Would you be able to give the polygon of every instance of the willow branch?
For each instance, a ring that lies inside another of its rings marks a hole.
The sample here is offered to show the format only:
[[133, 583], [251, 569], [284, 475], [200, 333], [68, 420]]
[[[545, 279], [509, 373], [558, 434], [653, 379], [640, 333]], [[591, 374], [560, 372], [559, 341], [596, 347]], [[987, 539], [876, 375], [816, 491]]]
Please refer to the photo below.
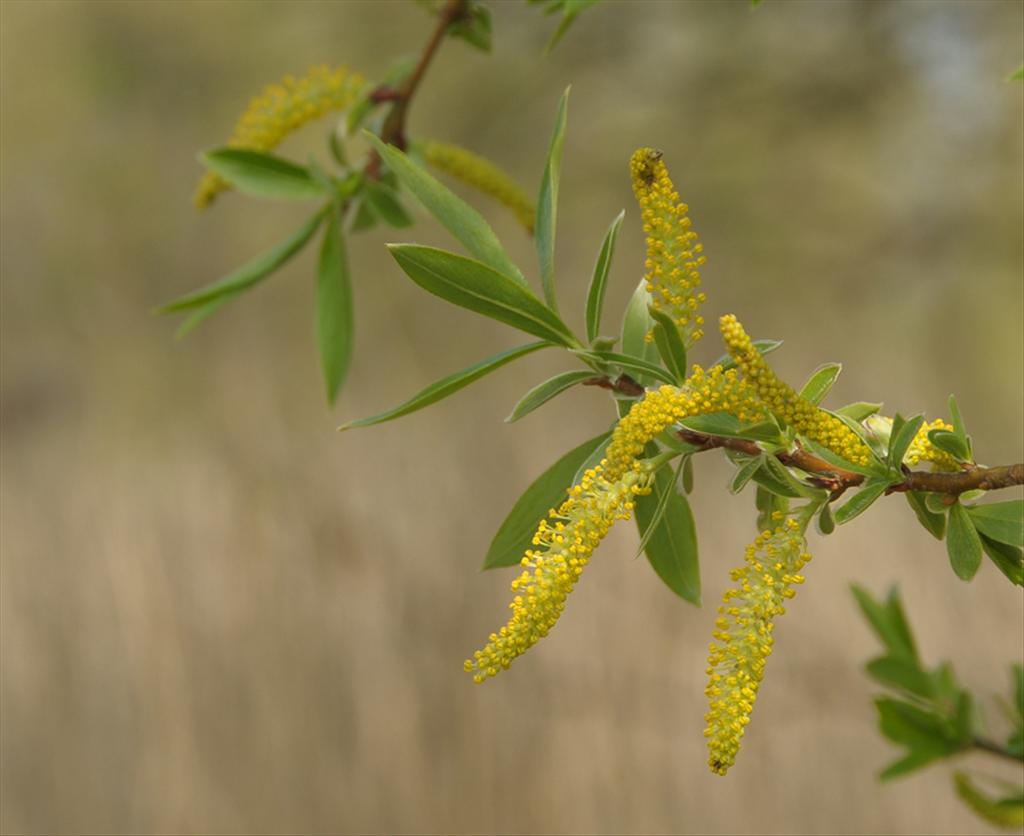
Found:
[[[993, 490], [1024, 484], [1024, 463], [993, 467], [971, 466], [964, 471], [948, 473], [942, 472], [908, 471], [903, 481], [888, 487], [887, 493], [914, 491], [939, 493], [954, 497], [971, 490]], [[866, 479], [863, 475], [843, 470], [798, 447], [792, 451], [781, 451], [775, 454], [779, 462], [810, 475], [810, 483], [830, 490], [836, 499], [846, 489], [862, 484]], [[756, 456], [764, 452], [755, 442], [743, 439], [714, 436], [683, 429], [678, 432], [678, 437], [702, 451], [721, 448]]]
[[[447, 0], [438, 15], [437, 24], [426, 45], [415, 68], [400, 86], [396, 88], [381, 86], [370, 95], [373, 100], [382, 102], [387, 101], [392, 103], [381, 129], [380, 139], [405, 151], [407, 144], [405, 126], [409, 108], [422, 80], [450, 26], [466, 14], [469, 0]], [[380, 168], [380, 157], [374, 149], [370, 153], [364, 170], [369, 177], [376, 179]]]

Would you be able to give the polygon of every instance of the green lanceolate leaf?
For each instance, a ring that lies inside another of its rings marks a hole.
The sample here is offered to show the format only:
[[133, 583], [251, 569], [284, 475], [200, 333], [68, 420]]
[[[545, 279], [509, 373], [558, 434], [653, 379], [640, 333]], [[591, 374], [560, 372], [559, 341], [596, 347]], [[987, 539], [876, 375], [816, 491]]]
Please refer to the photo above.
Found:
[[566, 125], [569, 88], [567, 88], [561, 98], [550, 145], [537, 203], [537, 212], [535, 232], [535, 242], [539, 260], [544, 299], [550, 308], [557, 311], [554, 258], [556, 233], [557, 207], [564, 136]]
[[980, 817], [998, 827], [1018, 830], [1024, 826], [1024, 792], [1019, 792], [1000, 798], [994, 798], [981, 791], [964, 771], [956, 771], [953, 776], [954, 786], [960, 799]]
[[966, 450], [968, 459], [972, 458], [972, 447], [971, 440], [966, 431], [965, 425], [957, 402], [955, 396], [951, 394], [948, 400], [948, 405], [952, 422], [954, 427], [953, 431], [959, 441], [962, 448]]
[[851, 589], [864, 615], [880, 640], [888, 650], [890, 656], [905, 660], [919, 666], [918, 657], [915, 643], [904, 613], [897, 587], [892, 587], [885, 601], [875, 601], [867, 590], [859, 585], [853, 584]]
[[519, 498], [497, 532], [487, 552], [483, 565], [484, 569], [518, 565], [531, 543], [539, 521], [547, 518], [550, 509], [559, 507], [563, 501], [578, 469], [596, 450], [603, 450], [611, 433], [604, 433], [585, 442], [564, 455], [536, 479]]
[[982, 505], [967, 506], [968, 512], [979, 532], [996, 541], [1018, 547], [1024, 547], [1024, 500], [1018, 499]]
[[243, 193], [261, 197], [288, 200], [310, 199], [324, 196], [325, 190], [322, 184], [305, 168], [275, 155], [251, 150], [234, 148], [221, 148], [200, 154], [200, 161]]
[[593, 377], [593, 372], [589, 370], [573, 370], [556, 375], [539, 384], [527, 392], [515, 406], [505, 421], [510, 423], [518, 420], [536, 409], [562, 392], [587, 379]]
[[1007, 81], [1020, 81], [1024, 80], [1024, 65], [1023, 65], [1008, 76]]
[[842, 365], [838, 363], [831, 363], [820, 366], [808, 379], [800, 391], [800, 396], [816, 405], [824, 399], [833, 386], [842, 369]]
[[889, 441], [887, 460], [890, 467], [894, 472], [899, 472], [905, 455], [922, 424], [924, 420], [923, 415], [918, 415], [904, 421], [897, 427], [895, 421]]
[[[759, 339], [752, 341], [752, 344], [761, 355], [766, 355], [776, 350], [782, 346], [783, 340]], [[724, 354], [712, 363], [709, 367], [721, 366], [723, 370], [728, 370], [736, 367], [736, 363], [729, 354]]]
[[596, 468], [604, 458], [607, 445], [610, 440], [613, 430], [611, 430], [600, 438], [604, 439], [595, 446], [588, 457], [581, 462], [572, 478], [571, 484], [574, 486], [581, 483], [587, 471]]
[[879, 716], [879, 728], [885, 737], [904, 746], [909, 750], [906, 756], [887, 767], [880, 776], [883, 781], [922, 767], [933, 761], [956, 753], [964, 748], [965, 744], [943, 718], [903, 701], [889, 698], [878, 698], [875, 703]]
[[763, 456], [753, 457], [739, 465], [739, 466], [730, 480], [729, 489], [731, 493], [738, 494], [749, 482], [755, 473], [762, 465], [764, 460]]
[[675, 376], [677, 383], [681, 384], [687, 379], [687, 351], [677, 327], [670, 316], [652, 306], [649, 310], [649, 314], [655, 322], [654, 331], [655, 343], [665, 367]]
[[[650, 495], [637, 498], [635, 513], [640, 536], [646, 539], [645, 553], [654, 571], [673, 592], [688, 601], [697, 605], [701, 604], [701, 591], [696, 527], [688, 502], [675, 488], [675, 478], [671, 469], [663, 468], [657, 475]], [[648, 528], [652, 526], [657, 508], [665, 493], [669, 494], [664, 512], [652, 533], [648, 534]]]
[[[625, 310], [621, 332], [622, 353], [640, 360], [648, 364], [656, 365], [659, 358], [657, 347], [653, 343], [646, 340], [646, 334], [654, 327], [654, 322], [649, 313], [650, 294], [646, 289], [646, 280], [640, 280]], [[662, 377], [646, 375], [637, 378], [641, 384], [647, 385], [654, 379], [665, 379]]]
[[762, 471], [768, 473], [778, 482], [785, 484], [789, 490], [798, 497], [802, 497], [824, 501], [828, 496], [828, 492], [821, 488], [817, 488], [806, 484], [797, 479], [789, 469], [785, 466], [773, 455], [766, 455], [763, 462]]
[[412, 192], [430, 213], [478, 260], [497, 272], [525, 286], [522, 274], [504, 250], [493, 231], [480, 214], [414, 162], [404, 153], [393, 146], [386, 145], [373, 135], [364, 132], [367, 139], [372, 143], [387, 165], [405, 188]]
[[849, 461], [810, 439], [803, 437], [801, 442], [813, 453], [839, 469], [864, 475], [876, 477], [880, 475], [877, 466], [863, 465]]
[[326, 207], [310, 218], [290, 238], [263, 254], [257, 257], [218, 281], [178, 298], [158, 309], [158, 313], [170, 313], [209, 307], [214, 302], [231, 298], [248, 289], [271, 274], [299, 251], [312, 237], [327, 211]]
[[[647, 522], [635, 555], [637, 557], [644, 552], [652, 534], [657, 530], [666, 511], [670, 499], [674, 494], [675, 490], [664, 490], [658, 492], [656, 504], [652, 515]], [[686, 459], [681, 458], [674, 475], [672, 484], [674, 485], [678, 480], [680, 472]]]
[[370, 426], [392, 420], [422, 409], [448, 396], [512, 361], [549, 345], [547, 342], [534, 342], [495, 355], [474, 365], [448, 376], [427, 387], [402, 404], [392, 409], [374, 416], [349, 422], [340, 426], [339, 430]]
[[389, 244], [389, 250], [406, 274], [427, 291], [449, 302], [505, 323], [525, 332], [564, 346], [578, 345], [568, 328], [555, 313], [541, 303], [527, 288], [505, 275], [480, 262], [438, 249], [410, 244]]
[[353, 342], [353, 310], [351, 281], [339, 211], [329, 213], [321, 248], [317, 274], [315, 320], [322, 369], [328, 402], [333, 404], [343, 384], [349, 368]]
[[877, 682], [888, 687], [900, 689], [908, 693], [930, 700], [934, 695], [933, 678], [915, 662], [902, 657], [885, 656], [871, 660], [866, 666], [867, 673]]
[[383, 183], [372, 181], [366, 181], [364, 188], [364, 198], [372, 208], [376, 215], [393, 228], [406, 228], [412, 225], [413, 221], [401, 203], [393, 189]]
[[820, 510], [816, 517], [816, 526], [819, 533], [827, 536], [834, 532], [836, 525], [835, 519], [829, 502], [823, 502]]
[[947, 550], [952, 568], [959, 578], [966, 581], [971, 580], [980, 566], [982, 555], [982, 546], [981, 541], [969, 514], [965, 507], [958, 502], [949, 507], [946, 542]]
[[982, 548], [999, 570], [1012, 582], [1019, 586], [1024, 586], [1024, 552], [1021, 548], [996, 541], [979, 532]]
[[966, 445], [956, 433], [941, 429], [933, 429], [928, 432], [928, 438], [934, 446], [948, 453], [960, 461], [968, 461], [970, 457], [969, 451]]
[[619, 367], [628, 372], [635, 378], [653, 378], [669, 384], [675, 384], [675, 380], [672, 374], [654, 364], [626, 354], [608, 351], [593, 351], [582, 349], [577, 349], [572, 352], [581, 357], [595, 361], [600, 364]]
[[835, 520], [837, 524], [842, 525], [860, 515], [884, 493], [889, 483], [884, 480], [868, 481], [848, 500], [835, 510]]
[[[802, 492], [793, 486], [789, 479], [779, 479], [767, 464], [771, 457], [766, 455], [760, 467], [753, 473], [752, 478], [759, 486], [759, 491], [763, 490], [770, 494], [781, 498], [794, 499], [804, 498]], [[762, 525], [759, 530], [764, 530]]]
[[857, 422], [861, 422], [868, 417], [879, 412], [883, 405], [882, 403], [860, 402], [854, 402], [838, 409], [836, 413]]
[[694, 476], [693, 459], [692, 455], [687, 455], [682, 459], [681, 470], [681, 484], [686, 495], [692, 494], [694, 487]]
[[945, 535], [946, 523], [946, 514], [933, 512], [926, 504], [925, 495], [919, 492], [909, 491], [904, 494], [908, 503], [914, 512], [922, 526], [938, 540], [942, 540]]
[[618, 233], [625, 214], [623, 209], [612, 222], [604, 238], [593, 272], [586, 300], [586, 325], [587, 339], [591, 343], [598, 337], [609, 272], [614, 253]]

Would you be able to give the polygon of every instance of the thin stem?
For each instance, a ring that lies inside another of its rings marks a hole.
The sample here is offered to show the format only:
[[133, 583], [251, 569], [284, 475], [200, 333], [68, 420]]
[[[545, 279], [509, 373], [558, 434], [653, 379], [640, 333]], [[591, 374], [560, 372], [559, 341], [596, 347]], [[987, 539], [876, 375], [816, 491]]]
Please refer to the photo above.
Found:
[[976, 737], [972, 742], [972, 747], [1006, 759], [1012, 760], [1016, 763], [1021, 763], [1024, 759], [1011, 752], [1004, 747], [990, 740], [980, 737]]

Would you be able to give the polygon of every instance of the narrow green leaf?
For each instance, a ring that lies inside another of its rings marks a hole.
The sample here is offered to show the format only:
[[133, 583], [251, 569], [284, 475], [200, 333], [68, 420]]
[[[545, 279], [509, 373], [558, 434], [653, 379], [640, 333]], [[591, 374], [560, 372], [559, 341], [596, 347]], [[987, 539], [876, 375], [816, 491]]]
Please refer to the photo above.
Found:
[[353, 343], [353, 310], [351, 281], [339, 212], [335, 210], [328, 217], [319, 258], [316, 289], [316, 331], [328, 402], [333, 405], [343, 384], [349, 368]]
[[797, 496], [824, 501], [828, 496], [828, 492], [823, 489], [814, 487], [801, 482], [796, 476], [773, 455], [765, 455], [762, 469], [767, 471], [777, 480], [783, 483]]
[[[643, 533], [634, 557], [637, 557], [644, 552], [651, 537], [657, 529], [663, 518], [671, 498], [675, 493], [675, 489], [659, 491], [654, 511], [650, 519], [645, 524], [646, 531]], [[686, 459], [681, 458], [674, 475], [672, 485], [678, 481], [680, 471]]]
[[324, 196], [325, 190], [307, 169], [275, 155], [246, 149], [232, 148], [221, 148], [200, 154], [200, 161], [243, 193], [261, 197], [289, 200], [311, 199]]
[[[622, 343], [622, 353], [650, 364], [657, 364], [659, 356], [656, 346], [646, 340], [646, 335], [653, 327], [654, 323], [649, 314], [648, 309], [651, 297], [646, 288], [646, 280], [640, 280], [625, 310], [621, 331]], [[655, 376], [643, 375], [637, 381], [648, 386]]]
[[392, 409], [374, 416], [349, 422], [340, 426], [338, 431], [374, 425], [395, 419], [424, 408], [452, 394], [506, 364], [550, 344], [542, 341], [523, 345], [495, 355], [467, 368], [446, 377], [427, 387], [402, 404]]
[[[776, 350], [782, 346], [783, 340], [759, 339], [752, 341], [752, 344], [762, 356], [770, 353]], [[721, 366], [723, 370], [728, 370], [737, 366], [730, 354], [724, 354], [712, 363], [710, 367]]]
[[908, 661], [919, 667], [918, 657], [915, 643], [904, 614], [898, 591], [895, 587], [891, 589], [887, 599], [881, 602], [875, 601], [867, 590], [856, 584], [852, 584], [851, 589], [865, 617], [891, 656]]
[[836, 413], [847, 417], [858, 422], [862, 422], [868, 417], [879, 412], [883, 405], [882, 403], [860, 402], [854, 402], [838, 409]]
[[675, 379], [670, 373], [658, 366], [629, 355], [610, 351], [591, 351], [578, 349], [571, 352], [579, 356], [592, 359], [604, 364], [616, 366], [621, 368], [628, 372], [635, 373], [631, 375], [639, 380], [639, 377], [653, 378], [669, 384], [676, 384]]
[[739, 466], [730, 481], [729, 488], [730, 492], [738, 495], [749, 482], [755, 473], [762, 464], [763, 460], [763, 456], [753, 457]]
[[410, 244], [389, 244], [388, 248], [395, 259], [410, 278], [426, 290], [449, 302], [500, 321], [540, 338], [566, 346], [578, 344], [567, 327], [554, 312], [543, 305], [527, 288], [505, 275], [480, 262], [438, 249]]
[[967, 453], [967, 458], [971, 459], [971, 443], [970, 436], [967, 434], [965, 426], [958, 404], [954, 395], [950, 394], [948, 401], [948, 405], [952, 421], [954, 428], [953, 432], [957, 437], [962, 447]]
[[904, 494], [908, 503], [914, 512], [922, 526], [938, 540], [942, 540], [945, 535], [946, 523], [946, 515], [942, 513], [936, 513], [927, 507], [924, 493], [909, 491]]
[[957, 434], [943, 429], [933, 429], [928, 432], [928, 437], [932, 444], [951, 455], [960, 461], [967, 461], [971, 458], [967, 447]]
[[[803, 498], [803, 494], [790, 484], [790, 480], [781, 480], [775, 476], [767, 465], [768, 460], [772, 457], [766, 456], [760, 468], [753, 473], [752, 478], [759, 486], [759, 490], [763, 490], [781, 498], [794, 499]], [[759, 526], [760, 531], [766, 526]], [[770, 518], [766, 514], [766, 519]]]
[[1024, 586], [1024, 552], [1021, 548], [996, 541], [979, 532], [982, 548], [999, 570], [1013, 583], [1019, 586]]
[[889, 483], [883, 480], [869, 481], [835, 511], [835, 520], [837, 524], [842, 525], [860, 515], [884, 493]]
[[393, 190], [381, 182], [367, 181], [364, 187], [365, 198], [379, 218], [393, 228], [406, 228], [412, 225], [413, 221]]
[[889, 656], [885, 656], [874, 659], [867, 664], [866, 669], [869, 675], [876, 681], [883, 685], [903, 690], [909, 693], [927, 699], [932, 699], [934, 692], [931, 677], [914, 662], [905, 658]]
[[692, 494], [694, 487], [694, 476], [693, 459], [692, 455], [687, 455], [683, 457], [681, 466], [682, 472], [681, 479], [681, 483], [685, 494]]
[[842, 365], [839, 362], [821, 365], [808, 379], [800, 391], [800, 396], [816, 405], [820, 403], [832, 388], [842, 369]]
[[1007, 77], [1007, 81], [1019, 81], [1024, 80], [1024, 65], [1023, 65]]
[[327, 211], [327, 206], [309, 218], [290, 238], [250, 261], [227, 276], [200, 289], [187, 294], [159, 308], [158, 313], [169, 313], [199, 308], [206, 308], [206, 314], [211, 313], [208, 304], [221, 297], [232, 298], [267, 277], [291, 258], [308, 242], [320, 224]]
[[533, 411], [562, 392], [587, 379], [593, 377], [593, 372], [589, 370], [573, 370], [556, 375], [539, 384], [527, 392], [515, 406], [505, 421], [509, 423], [516, 421]]
[[861, 465], [847, 460], [809, 438], [802, 437], [802, 442], [810, 451], [830, 464], [840, 469], [871, 477], [876, 477], [880, 475], [876, 465], [875, 467]]
[[567, 114], [567, 106], [570, 87], [566, 89], [561, 98], [550, 145], [537, 203], [537, 212], [535, 232], [535, 242], [539, 260], [543, 293], [547, 305], [554, 311], [558, 310], [555, 292], [555, 275], [554, 258], [556, 231], [558, 193]]
[[906, 452], [924, 421], [923, 415], [918, 415], [904, 421], [898, 428], [894, 422], [893, 430], [889, 440], [887, 462], [894, 471], [899, 472]]
[[964, 506], [958, 502], [950, 506], [946, 542], [951, 566], [959, 578], [966, 581], [971, 580], [979, 568], [982, 557], [982, 544], [971, 518]]
[[618, 233], [624, 218], [625, 210], [622, 210], [612, 222], [607, 231], [595, 264], [586, 300], [586, 328], [588, 341], [592, 343], [598, 336], [606, 291], [608, 274], [613, 257]]
[[603, 450], [610, 433], [604, 433], [587, 441], [565, 454], [538, 477], [519, 498], [498, 530], [486, 554], [483, 565], [484, 569], [518, 565], [531, 543], [539, 521], [547, 518], [549, 509], [558, 507], [565, 498], [577, 470], [597, 449]]
[[823, 502], [819, 512], [816, 517], [816, 526], [819, 533], [826, 536], [831, 534], [835, 531], [836, 523], [832, 511], [830, 502]]
[[874, 701], [879, 714], [879, 727], [884, 736], [897, 743], [904, 745], [910, 750], [906, 757], [892, 764], [884, 770], [880, 777], [885, 780], [921, 767], [934, 760], [949, 756], [963, 749], [963, 744], [955, 737], [943, 718], [908, 703], [890, 698], [879, 698]]
[[651, 305], [649, 309], [649, 314], [655, 321], [654, 333], [655, 343], [665, 366], [675, 376], [677, 383], [682, 384], [688, 377], [687, 359], [687, 352], [681, 336], [676, 325], [671, 317]]
[[495, 271], [525, 286], [525, 280], [519, 270], [504, 250], [493, 231], [481, 215], [398, 149], [385, 144], [371, 134], [363, 132], [367, 139], [371, 142], [387, 165], [397, 178], [452, 235], [463, 244], [472, 255]]
[[972, 520], [979, 531], [991, 539], [1017, 547], [1024, 547], [1024, 500], [1017, 499], [1002, 502], [980, 505], [966, 506]]
[[659, 501], [665, 493], [669, 494], [668, 503], [663, 516], [647, 539], [645, 552], [653, 569], [670, 589], [685, 600], [697, 605], [701, 604], [701, 591], [696, 527], [688, 502], [675, 488], [675, 479], [670, 469], [663, 469], [658, 474], [650, 495], [637, 498], [635, 510], [637, 525], [642, 537], [647, 536], [647, 530], [651, 525]]
[[[1024, 792], [997, 799], [982, 792], [964, 771], [956, 771], [953, 776], [954, 784], [958, 797], [980, 817], [991, 824], [1001, 828], [1020, 830], [1024, 825]], [[1016, 74], [1024, 75], [1024, 68]]]

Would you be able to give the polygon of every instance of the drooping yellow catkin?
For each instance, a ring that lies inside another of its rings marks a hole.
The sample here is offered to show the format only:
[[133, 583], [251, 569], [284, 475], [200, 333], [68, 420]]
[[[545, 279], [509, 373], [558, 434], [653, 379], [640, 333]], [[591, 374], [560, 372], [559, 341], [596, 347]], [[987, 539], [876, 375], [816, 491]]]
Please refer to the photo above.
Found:
[[[342, 67], [332, 69], [325, 65], [312, 67], [307, 75], [297, 79], [288, 75], [280, 82], [269, 85], [253, 99], [238, 121], [231, 139], [227, 143], [228, 147], [270, 152], [287, 136], [307, 123], [333, 111], [343, 110], [353, 103], [365, 85], [365, 78]], [[209, 206], [220, 192], [231, 188], [230, 184], [213, 172], [207, 172], [200, 181], [193, 201], [200, 210]]]
[[636, 496], [649, 493], [653, 467], [641, 458], [646, 444], [677, 421], [693, 415], [727, 411], [745, 422], [754, 422], [764, 417], [752, 390], [734, 370], [723, 372], [719, 366], [707, 372], [697, 366], [683, 387], [664, 386], [649, 392], [618, 422], [600, 465], [587, 471], [580, 483], [569, 489], [567, 500], [538, 525], [532, 544], [539, 548], [528, 550], [522, 561], [524, 570], [513, 583], [512, 618], [496, 633], [490, 634], [488, 644], [464, 662], [464, 668], [479, 683], [501, 671], [548, 633], [560, 616], [568, 596], [595, 549], [616, 521], [631, 517]]
[[490, 161], [457, 145], [426, 140], [419, 147], [425, 159], [431, 166], [476, 189], [511, 210], [522, 225], [532, 234], [535, 222], [535, 208], [533, 203], [509, 176]]
[[798, 432], [852, 463], [866, 465], [869, 460], [869, 450], [866, 444], [844, 423], [804, 398], [776, 376], [735, 317], [730, 314], [720, 318], [720, 327], [724, 342], [730, 355], [754, 388], [767, 409]]
[[941, 429], [953, 431], [954, 427], [941, 419], [937, 419], [930, 423], [924, 422], [915, 436], [904, 457], [904, 462], [910, 466], [914, 466], [923, 461], [932, 462], [935, 470], [954, 472], [958, 471], [962, 468], [954, 457], [942, 450], [934, 446], [927, 436], [928, 432], [933, 429]]
[[738, 585], [726, 591], [719, 609], [706, 671], [709, 679], [705, 692], [709, 700], [709, 710], [705, 716], [709, 763], [712, 772], [724, 775], [733, 764], [747, 725], [773, 644], [774, 617], [785, 613], [784, 601], [795, 595], [795, 586], [805, 582], [799, 572], [812, 556], [806, 552], [806, 543], [798, 522], [776, 511], [773, 517], [778, 527], [762, 532], [746, 550], [744, 565], [731, 571], [731, 578]]
[[702, 255], [703, 245], [697, 242], [697, 234], [692, 230], [687, 205], [680, 202], [660, 152], [650, 148], [640, 148], [631, 156], [630, 171], [634, 193], [641, 209], [647, 252], [645, 264], [647, 289], [652, 295], [651, 304], [669, 315], [678, 327], [688, 347], [703, 337], [703, 317], [696, 312], [707, 297], [700, 289], [700, 269], [707, 259]]

